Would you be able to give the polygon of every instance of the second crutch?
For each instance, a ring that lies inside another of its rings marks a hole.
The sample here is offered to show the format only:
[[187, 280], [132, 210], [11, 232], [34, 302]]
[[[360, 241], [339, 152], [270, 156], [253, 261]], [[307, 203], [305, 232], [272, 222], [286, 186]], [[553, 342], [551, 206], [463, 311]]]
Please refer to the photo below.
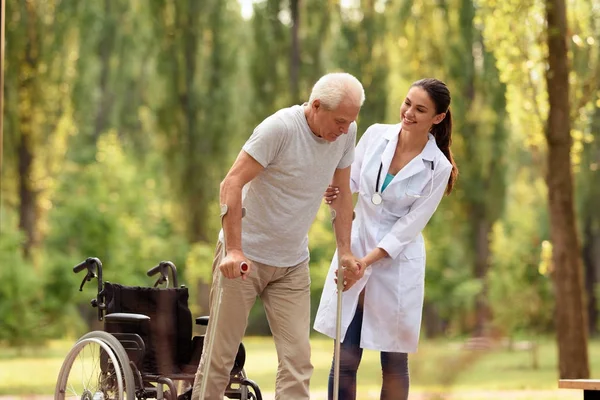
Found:
[[[200, 390], [200, 400], [204, 400], [210, 367], [214, 342], [219, 315], [223, 292], [223, 276], [222, 271], [218, 270], [212, 275], [216, 274], [217, 283], [215, 287], [215, 292], [212, 300], [211, 309], [209, 316], [209, 328], [207, 332], [207, 336], [208, 340], [205, 344], [204, 355], [204, 368]], [[227, 213], [228, 209], [227, 205], [221, 205], [221, 212], [220, 216], [221, 220], [221, 225], [223, 228], [223, 218]], [[226, 247], [225, 232], [223, 232], [222, 247], [222, 256], [221, 260], [225, 258], [226, 254]], [[248, 263], [242, 262], [239, 267], [242, 275], [248, 272], [249, 268]], [[245, 214], [245, 209], [242, 207], [242, 218]], [[215, 268], [219, 268], [217, 265]]]
[[[334, 352], [334, 371], [333, 394], [333, 399], [338, 400], [339, 394], [340, 354], [342, 307], [342, 294], [344, 287], [344, 270], [340, 263], [339, 250], [337, 253], [338, 264], [337, 273], [337, 300], [336, 323], [335, 349]], [[335, 227], [336, 211], [332, 209], [331, 212], [331, 221], [334, 234], [335, 236]]]

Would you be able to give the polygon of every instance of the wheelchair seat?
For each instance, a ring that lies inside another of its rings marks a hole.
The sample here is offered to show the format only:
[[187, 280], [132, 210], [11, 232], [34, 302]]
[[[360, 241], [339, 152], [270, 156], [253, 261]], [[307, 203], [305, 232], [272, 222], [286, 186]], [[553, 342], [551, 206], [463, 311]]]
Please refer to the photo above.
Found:
[[[121, 334], [136, 334], [140, 336], [145, 346], [142, 363], [139, 367], [143, 372], [166, 375], [178, 374], [188, 369], [193, 354], [192, 343], [192, 317], [188, 305], [189, 294], [187, 288], [164, 288], [132, 287], [106, 282], [104, 287], [107, 311], [104, 330], [117, 336]], [[149, 319], [130, 318], [111, 318], [110, 315], [116, 313], [137, 314], [146, 315]]]
[[[112, 334], [120, 340], [132, 360], [141, 360], [140, 370], [145, 373], [158, 374], [168, 376], [195, 373], [200, 361], [205, 336], [192, 336], [192, 318], [188, 305], [189, 293], [187, 288], [166, 288], [134, 287], [108, 282], [104, 286], [107, 311], [105, 318], [105, 331]], [[240, 343], [231, 374], [235, 375], [244, 369], [246, 355], [244, 345]], [[207, 326], [209, 316], [196, 317], [196, 324]], [[131, 338], [131, 334], [138, 334], [144, 346]]]

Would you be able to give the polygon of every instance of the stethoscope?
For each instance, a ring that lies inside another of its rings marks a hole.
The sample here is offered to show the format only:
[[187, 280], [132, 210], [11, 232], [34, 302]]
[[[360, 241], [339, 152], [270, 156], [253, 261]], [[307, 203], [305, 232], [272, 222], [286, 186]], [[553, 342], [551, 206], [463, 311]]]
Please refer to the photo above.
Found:
[[[379, 186], [380, 178], [383, 164], [381, 161], [376, 180], [375, 191], [371, 197], [371, 201], [374, 205], [378, 205], [382, 204], [383, 200], [381, 193], [379, 190]], [[410, 178], [408, 184], [407, 182], [406, 188], [405, 195], [409, 197], [418, 198], [423, 198], [430, 197], [432, 193], [433, 189], [434, 164], [431, 160], [431, 177], [430, 181], [431, 181], [429, 194], [425, 195], [417, 194], [412, 194], [408, 193], [408, 188], [411, 182], [414, 175]]]

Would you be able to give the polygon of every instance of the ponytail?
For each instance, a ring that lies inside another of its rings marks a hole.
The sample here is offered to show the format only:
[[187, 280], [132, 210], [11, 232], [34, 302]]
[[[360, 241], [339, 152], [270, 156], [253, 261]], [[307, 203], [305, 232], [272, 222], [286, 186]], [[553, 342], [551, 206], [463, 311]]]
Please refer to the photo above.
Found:
[[444, 118], [440, 123], [432, 125], [432, 133], [435, 138], [438, 147], [446, 157], [453, 167], [448, 182], [446, 190], [446, 195], [450, 194], [458, 175], [458, 169], [453, 157], [452, 152], [450, 148], [452, 143], [452, 119], [449, 107]]
[[425, 78], [413, 83], [411, 87], [419, 87], [425, 90], [435, 105], [436, 116], [438, 114], [445, 113], [445, 117], [440, 123], [432, 125], [431, 132], [435, 138], [438, 147], [446, 157], [453, 167], [446, 188], [446, 194], [450, 194], [452, 190], [458, 175], [458, 169], [454, 160], [450, 149], [452, 142], [452, 119], [450, 109], [451, 98], [449, 90], [445, 83], [434, 78]]

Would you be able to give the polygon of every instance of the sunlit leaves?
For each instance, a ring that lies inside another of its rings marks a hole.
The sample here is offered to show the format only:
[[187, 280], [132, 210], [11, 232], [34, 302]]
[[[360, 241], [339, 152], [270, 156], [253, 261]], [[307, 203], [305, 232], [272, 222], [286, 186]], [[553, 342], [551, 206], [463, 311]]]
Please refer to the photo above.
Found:
[[355, 6], [345, 9], [341, 9], [340, 30], [335, 47], [335, 63], [343, 70], [353, 74], [360, 79], [365, 89], [366, 99], [358, 119], [359, 127], [359, 137], [371, 124], [384, 122], [388, 100], [388, 78], [390, 66], [386, 41], [391, 21], [379, 11], [375, 3], [371, 1], [360, 1]]
[[544, 40], [545, 28], [544, 1], [538, 0], [530, 0], [526, 1], [514, 0], [501, 1], [491, 0], [481, 0], [477, 20], [483, 33], [485, 46], [495, 55], [501, 79], [507, 86], [507, 108], [512, 125], [520, 127], [518, 131], [522, 138], [532, 148], [543, 148], [545, 140], [543, 133], [544, 122], [548, 111], [544, 79], [546, 48]]
[[542, 239], [548, 236], [543, 202], [546, 191], [544, 181], [525, 167], [515, 172], [509, 195], [511, 200], [507, 205], [505, 217], [494, 226], [492, 237], [492, 254], [491, 259], [492, 267], [489, 273], [489, 299], [494, 311], [494, 323], [505, 335], [525, 330], [543, 331], [552, 325], [552, 313], [553, 307], [550, 290], [551, 286], [546, 248], [547, 241]]
[[[502, 80], [507, 84], [508, 109], [512, 124], [517, 127], [527, 145], [535, 149], [545, 149], [543, 131], [548, 110], [544, 75], [546, 67], [546, 58], [544, 1], [538, 0], [518, 1], [479, 0], [480, 7], [477, 20], [482, 28], [486, 45], [496, 56]], [[595, 101], [593, 90], [600, 81], [600, 47], [596, 45], [600, 32], [600, 11], [590, 2], [573, 0], [568, 2], [570, 32], [566, 39], [570, 44], [573, 69], [570, 76], [572, 108], [574, 119], [574, 126], [583, 129], [589, 119], [589, 109], [585, 105]], [[573, 161], [576, 165], [579, 159], [575, 157]]]

